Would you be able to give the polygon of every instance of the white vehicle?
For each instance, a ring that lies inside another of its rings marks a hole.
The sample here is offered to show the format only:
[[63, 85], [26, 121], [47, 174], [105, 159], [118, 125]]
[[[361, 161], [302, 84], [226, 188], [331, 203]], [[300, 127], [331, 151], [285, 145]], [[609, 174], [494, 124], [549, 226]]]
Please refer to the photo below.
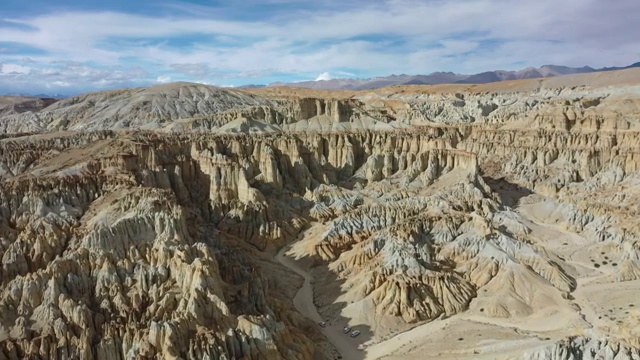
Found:
[[325, 328], [327, 325], [325, 321], [323, 321], [319, 323], [319, 326], [323, 328]]
[[343, 333], [347, 334], [348, 333], [351, 331], [351, 327], [349, 326], [345, 326], [343, 329]]
[[350, 336], [354, 338], [358, 336], [360, 333], [361, 332], [357, 330], [353, 330], [355, 331], [352, 331]]

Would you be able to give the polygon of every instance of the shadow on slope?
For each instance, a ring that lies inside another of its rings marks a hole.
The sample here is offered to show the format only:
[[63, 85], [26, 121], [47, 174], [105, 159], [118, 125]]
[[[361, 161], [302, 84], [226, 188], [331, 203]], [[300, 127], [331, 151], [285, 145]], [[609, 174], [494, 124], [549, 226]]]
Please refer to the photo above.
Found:
[[521, 199], [534, 193], [529, 189], [508, 181], [504, 177], [496, 178], [488, 176], [484, 176], [483, 179], [486, 184], [490, 187], [492, 191], [498, 195], [501, 203], [506, 206], [517, 208]]
[[[324, 352], [332, 359], [364, 359], [367, 354], [363, 344], [372, 339], [372, 331], [368, 325], [358, 323], [343, 315], [343, 311], [349, 304], [341, 299], [346, 279], [340, 279], [337, 274], [328, 268], [328, 264], [320, 258], [315, 256], [296, 259], [289, 251], [291, 247], [290, 245], [282, 249], [276, 257], [281, 264], [304, 278], [304, 283], [297, 291], [293, 300], [294, 307], [304, 316], [313, 321], [318, 330], [322, 333], [334, 348]], [[308, 235], [309, 228], [301, 233], [299, 240]], [[317, 292], [320, 289], [330, 289], [327, 291]], [[325, 322], [324, 326], [319, 323]]]

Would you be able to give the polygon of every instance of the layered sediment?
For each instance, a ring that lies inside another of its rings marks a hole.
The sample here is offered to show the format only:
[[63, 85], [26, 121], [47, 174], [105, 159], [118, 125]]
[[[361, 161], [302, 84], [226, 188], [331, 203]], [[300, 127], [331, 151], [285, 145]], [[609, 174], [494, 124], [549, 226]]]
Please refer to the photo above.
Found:
[[[42, 109], [1, 113], [3, 137], [0, 141], [0, 358], [120, 358], [311, 359], [325, 356], [322, 334], [293, 307], [291, 284], [298, 281], [270, 258], [279, 249], [305, 234], [290, 251], [315, 269], [315, 305], [328, 322], [341, 321], [369, 329], [358, 341], [371, 345], [408, 328], [453, 317], [506, 324], [553, 337], [554, 345], [531, 349], [526, 358], [572, 359], [581, 354], [637, 358], [636, 320], [621, 306], [605, 311], [604, 292], [634, 293], [628, 288], [640, 280], [640, 229], [634, 220], [638, 215], [640, 148], [636, 85], [617, 87], [589, 85], [545, 86], [546, 82], [517, 89], [463, 88], [449, 91], [393, 88], [364, 93], [296, 93], [293, 89], [246, 92], [185, 84], [91, 94], [61, 101]], [[523, 325], [541, 319], [557, 319], [558, 328]]]

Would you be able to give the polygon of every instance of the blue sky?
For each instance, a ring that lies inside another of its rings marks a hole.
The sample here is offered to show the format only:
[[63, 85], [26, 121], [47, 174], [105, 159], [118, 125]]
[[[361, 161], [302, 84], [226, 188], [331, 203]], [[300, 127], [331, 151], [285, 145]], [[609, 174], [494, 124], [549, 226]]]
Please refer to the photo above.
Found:
[[470, 73], [499, 69], [512, 70], [545, 64], [607, 66], [626, 65], [640, 61], [640, 21], [640, 1], [636, 0], [430, 0], [340, 0], [311, 1], [295, 0], [159, 1], [136, 0], [96, 1], [44, 0], [1, 0], [0, 5], [0, 92], [45, 93], [69, 94], [128, 86], [144, 86], [173, 81], [191, 81], [222, 86], [349, 77], [370, 77], [404, 73], [414, 74], [447, 71]]

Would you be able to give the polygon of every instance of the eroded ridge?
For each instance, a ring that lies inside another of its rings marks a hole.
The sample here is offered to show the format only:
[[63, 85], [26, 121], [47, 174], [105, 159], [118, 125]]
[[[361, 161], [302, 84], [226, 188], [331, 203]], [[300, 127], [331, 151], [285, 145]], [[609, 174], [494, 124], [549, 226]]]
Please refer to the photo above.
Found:
[[[640, 145], [633, 100], [625, 101], [617, 91], [603, 88], [584, 97], [585, 89], [533, 89], [535, 95], [512, 103], [510, 92], [424, 93], [407, 88], [321, 97], [276, 92], [270, 95], [186, 87], [139, 91], [136, 128], [160, 119], [155, 130], [112, 130], [97, 118], [91, 101], [127, 100], [131, 93], [91, 94], [34, 111], [8, 110], [2, 121], [6, 129], [29, 132], [102, 128], [94, 131], [10, 134], [0, 139], [0, 355], [4, 358], [116, 358], [309, 359], [331, 357], [335, 352], [312, 320], [303, 317], [291, 302], [302, 280], [272, 258], [278, 250], [298, 239], [287, 253], [312, 277], [312, 305], [332, 330], [348, 325], [361, 332], [345, 346], [361, 347], [361, 358], [495, 358], [568, 359], [580, 357], [632, 359], [638, 355], [640, 260], [638, 209]], [[189, 99], [190, 107], [157, 107], [157, 101], [168, 91]], [[161, 113], [145, 117], [147, 100]], [[59, 118], [69, 106], [75, 109], [71, 117]], [[217, 132], [187, 131], [183, 129], [213, 129]], [[435, 124], [442, 119], [467, 119]]]

